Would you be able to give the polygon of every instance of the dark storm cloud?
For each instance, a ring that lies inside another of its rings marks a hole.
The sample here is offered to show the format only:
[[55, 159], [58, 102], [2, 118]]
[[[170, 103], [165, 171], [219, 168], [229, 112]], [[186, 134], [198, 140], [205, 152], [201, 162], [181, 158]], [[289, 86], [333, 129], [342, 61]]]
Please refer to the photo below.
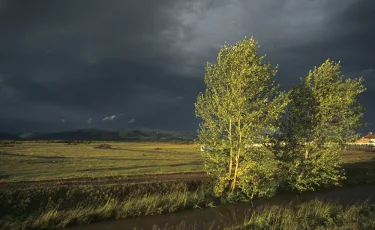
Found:
[[[268, 59], [274, 64], [280, 64], [278, 81], [287, 89], [309, 70], [329, 57], [342, 62], [344, 74], [351, 77], [364, 76], [368, 90], [361, 100], [369, 106], [375, 89], [374, 54], [374, 0], [353, 1], [323, 0], [307, 1], [288, 0], [276, 1], [251, 1], [239, 0], [223, 1], [205, 0], [183, 1], [166, 0], [160, 1], [130, 1], [114, 0], [108, 1], [90, 0], [40, 1], [2, 0], [0, 5], [0, 103], [2, 110], [0, 117], [0, 129], [20, 131], [46, 131], [86, 127], [115, 128], [141, 127], [191, 131], [196, 131], [193, 104], [198, 93], [204, 90], [203, 78], [205, 62], [214, 62], [220, 46], [226, 41], [232, 44], [246, 36], [253, 36], [261, 44], [261, 51], [268, 54]], [[104, 118], [117, 116], [111, 120]], [[375, 114], [371, 109], [367, 113]]]
[[375, 9], [375, 2], [368, 0], [366, 1], [355, 1], [347, 7], [338, 12], [329, 15], [324, 25], [325, 26], [324, 33], [318, 33], [317, 35], [319, 39], [316, 39], [307, 43], [289, 47], [287, 49], [295, 55], [299, 57], [305, 57], [306, 61], [314, 62], [321, 61], [326, 57], [332, 58], [334, 60], [341, 60], [345, 71], [347, 72], [364, 71], [375, 67], [375, 47], [373, 43], [375, 39], [375, 18], [373, 13]]

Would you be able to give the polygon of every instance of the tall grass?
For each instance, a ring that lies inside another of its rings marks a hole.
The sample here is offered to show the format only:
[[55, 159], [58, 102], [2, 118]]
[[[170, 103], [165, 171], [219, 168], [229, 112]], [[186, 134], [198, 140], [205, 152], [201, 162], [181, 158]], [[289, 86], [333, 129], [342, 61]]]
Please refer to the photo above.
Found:
[[271, 229], [273, 230], [280, 229], [294, 230], [315, 229], [375, 229], [375, 205], [368, 205], [366, 202], [349, 205], [345, 207], [338, 203], [326, 202], [316, 199], [303, 203], [297, 204], [289, 203], [281, 205], [271, 205], [261, 206], [252, 210], [245, 222], [243, 227], [239, 227], [238, 229]]
[[[139, 216], [161, 214], [181, 210], [209, 206], [213, 201], [211, 191], [202, 185], [196, 185], [192, 186], [186, 183], [173, 182], [168, 184], [164, 183], [143, 186], [149, 186], [147, 191], [142, 189], [142, 186], [134, 187], [126, 193], [122, 191], [116, 193], [113, 188], [95, 187], [78, 190], [65, 190], [65, 196], [61, 196], [62, 191], [57, 191], [60, 196], [51, 197], [53, 190], [48, 194], [39, 193], [39, 196], [32, 195], [23, 199], [20, 203], [19, 196], [27, 194], [10, 194], [1, 198], [1, 210], [0, 229], [48, 229], [61, 228], [73, 225], [87, 224], [96, 221], [120, 219]], [[160, 190], [157, 192], [150, 192], [152, 186]], [[81, 202], [76, 202], [82, 195], [86, 195], [86, 199], [81, 199]], [[18, 198], [17, 202], [12, 203], [11, 196]], [[42, 201], [41, 196], [47, 201], [37, 204], [38, 201]], [[87, 194], [82, 194], [83, 190]], [[80, 190], [81, 194], [77, 194]]]
[[[220, 222], [220, 219], [207, 224], [204, 229], [212, 230], [216, 229], [233, 230], [255, 229], [256, 230], [290, 230], [331, 229], [353, 230], [364, 229], [375, 229], [375, 205], [370, 205], [366, 202], [362, 203], [357, 203], [346, 206], [333, 202], [328, 202], [317, 199], [299, 203], [295, 200], [291, 202], [277, 205], [266, 205], [257, 207], [249, 210], [249, 214], [242, 225], [238, 225], [228, 224], [228, 226], [214, 224]], [[182, 221], [179, 225], [170, 225], [166, 224], [164, 227], [154, 226], [153, 230], [196, 230], [196, 225]]]

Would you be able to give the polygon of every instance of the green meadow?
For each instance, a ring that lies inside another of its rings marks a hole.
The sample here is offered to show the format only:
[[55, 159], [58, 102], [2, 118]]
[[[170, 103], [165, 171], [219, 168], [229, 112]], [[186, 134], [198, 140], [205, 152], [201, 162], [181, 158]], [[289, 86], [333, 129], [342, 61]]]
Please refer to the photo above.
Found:
[[[139, 216], [160, 214], [182, 210], [214, 206], [218, 204], [232, 202], [215, 197], [212, 189], [212, 181], [203, 170], [203, 164], [199, 147], [195, 144], [123, 142], [97, 142], [74, 144], [43, 142], [2, 142], [0, 149], [0, 229], [50, 229], [90, 223], [98, 221], [129, 218]], [[296, 207], [302, 214], [298, 217], [291, 215], [295, 207], [267, 207], [254, 213], [239, 229], [280, 229], [293, 223], [295, 228], [309, 213], [303, 211], [305, 206]], [[342, 183], [350, 185], [375, 182], [375, 152], [352, 151], [343, 153], [347, 179]], [[327, 219], [324, 225], [317, 224], [313, 226], [342, 226], [347, 223], [356, 230], [357, 222], [345, 222], [348, 217], [365, 219], [367, 226], [373, 226], [371, 220], [363, 212], [373, 215], [373, 208], [365, 205], [353, 206], [353, 211], [329, 204], [325, 205], [319, 203], [322, 208], [311, 212], [322, 212]], [[327, 210], [337, 213], [333, 224]], [[318, 218], [318, 221], [323, 221], [319, 213], [312, 213], [312, 218]], [[112, 148], [97, 148], [103, 144], [107, 144]], [[303, 222], [307, 227], [301, 229], [308, 229], [307, 222]], [[125, 180], [131, 177], [135, 180]], [[285, 208], [286, 212], [280, 212]]]
[[22, 144], [3, 144], [0, 149], [0, 163], [2, 166], [0, 170], [0, 181], [4, 182], [21, 181], [50, 180], [58, 180], [71, 178], [94, 177], [129, 176], [152, 174], [164, 174], [202, 171], [203, 164], [201, 161], [201, 156], [197, 145], [193, 144], [148, 143], [125, 143], [115, 142], [107, 143], [113, 148], [109, 149], [103, 149], [97, 148], [101, 143], [69, 145], [62, 143], [20, 142]]
[[[112, 147], [109, 149], [96, 148], [105, 142], [103, 142], [69, 145], [62, 143], [36, 142], [15, 142], [17, 143], [1, 144], [0, 151], [0, 182], [30, 181], [51, 180], [57, 180], [77, 178], [92, 178], [122, 176], [139, 176], [153, 174], [166, 174], [196, 172], [203, 172], [203, 164], [199, 147], [195, 144], [181, 144], [148, 142], [150, 143], [130, 142], [125, 143], [119, 142], [106, 142]], [[344, 159], [344, 163], [354, 166], [357, 164], [375, 161], [375, 153], [371, 152], [353, 151], [343, 153]]]

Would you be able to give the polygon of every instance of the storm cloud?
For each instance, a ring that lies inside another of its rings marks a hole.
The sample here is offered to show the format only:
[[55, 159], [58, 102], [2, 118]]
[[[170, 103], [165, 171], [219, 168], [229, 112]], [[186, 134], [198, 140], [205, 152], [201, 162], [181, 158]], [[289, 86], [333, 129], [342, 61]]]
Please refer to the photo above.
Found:
[[[360, 99], [367, 108], [365, 120], [374, 123], [375, 110], [371, 107], [375, 92], [375, 15], [375, 2], [371, 0], [282, 0], [278, 1], [264, 0], [219, 0], [199, 0], [185, 1], [163, 0], [157, 1], [149, 0], [111, 1], [85, 0], [44, 1], [2, 0], [0, 4], [0, 130], [15, 132], [46, 132], [89, 127], [118, 129], [135, 128], [154, 128], [193, 132], [197, 129], [194, 113], [194, 103], [199, 92], [204, 90], [204, 68], [207, 61], [215, 62], [220, 46], [226, 42], [232, 44], [246, 36], [258, 40], [261, 47], [261, 52], [267, 54], [267, 59], [274, 65], [279, 64], [278, 81], [285, 90], [296, 84], [308, 71], [328, 58], [342, 62], [343, 74], [348, 77], [364, 77], [367, 90]], [[371, 124], [366, 130], [374, 130]]]

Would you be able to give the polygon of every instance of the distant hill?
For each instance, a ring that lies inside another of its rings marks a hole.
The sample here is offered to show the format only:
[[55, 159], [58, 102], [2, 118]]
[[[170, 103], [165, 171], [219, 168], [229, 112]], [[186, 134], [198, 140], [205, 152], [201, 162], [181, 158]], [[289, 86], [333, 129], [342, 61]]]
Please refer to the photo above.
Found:
[[4, 132], [0, 132], [0, 140], [15, 140], [22, 139], [16, 135]]
[[51, 133], [41, 134], [37, 134], [26, 139], [39, 140], [103, 140], [107, 141], [112, 140], [120, 140], [120, 138], [118, 132], [104, 130], [88, 129], [84, 129], [80, 130], [77, 130], [61, 132]]
[[132, 130], [120, 131], [119, 134], [121, 138], [121, 139], [125, 140], [130, 139], [141, 140], [158, 141], [156, 140], [165, 141], [190, 141], [194, 140], [195, 137], [193, 135], [185, 134], [177, 132], [160, 130], [151, 130], [144, 129], [140, 130]]
[[30, 133], [24, 133], [18, 136], [19, 138], [24, 139], [31, 139], [38, 135], [37, 133], [32, 133], [28, 132]]
[[12, 140], [17, 138], [22, 140], [71, 140], [112, 141], [193, 141], [195, 137], [192, 135], [175, 132], [171, 131], [157, 130], [137, 129], [131, 130], [115, 131], [92, 129], [82, 129], [80, 130], [66, 131], [62, 132], [50, 133], [27, 133], [19, 135], [18, 137], [13, 135]]

